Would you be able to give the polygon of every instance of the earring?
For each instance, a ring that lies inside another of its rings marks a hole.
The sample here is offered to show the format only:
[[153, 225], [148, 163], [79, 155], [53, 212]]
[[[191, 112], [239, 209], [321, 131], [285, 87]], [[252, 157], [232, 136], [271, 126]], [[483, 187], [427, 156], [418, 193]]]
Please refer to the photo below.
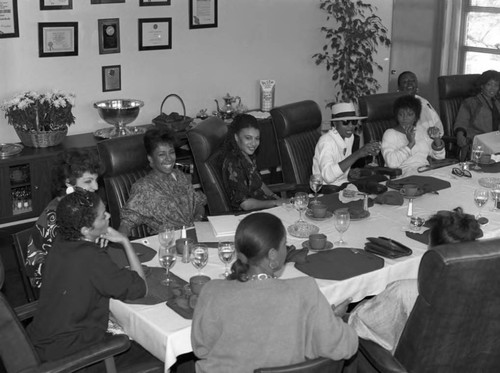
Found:
[[275, 261], [273, 260], [269, 262], [269, 267], [274, 271], [279, 268], [279, 264]]
[[66, 195], [73, 193], [75, 190], [73, 186], [69, 185], [68, 185], [66, 189]]

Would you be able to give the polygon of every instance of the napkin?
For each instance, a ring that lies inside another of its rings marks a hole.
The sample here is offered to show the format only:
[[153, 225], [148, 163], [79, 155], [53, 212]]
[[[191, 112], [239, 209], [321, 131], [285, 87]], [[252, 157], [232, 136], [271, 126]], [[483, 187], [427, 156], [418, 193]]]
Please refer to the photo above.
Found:
[[438, 178], [427, 176], [416, 175], [412, 175], [407, 177], [395, 180], [391, 180], [387, 181], [386, 185], [390, 188], [394, 189], [399, 190], [406, 184], [415, 184], [426, 193], [433, 191], [436, 191], [448, 188], [452, 185], [449, 182]]
[[394, 240], [383, 237], [367, 237], [368, 242], [365, 245], [365, 250], [372, 253], [388, 258], [395, 259], [404, 256], [408, 256], [412, 254], [412, 250], [404, 245]]
[[298, 263], [303, 263], [307, 262], [307, 256], [309, 251], [307, 248], [299, 249], [295, 249], [297, 248], [293, 245], [287, 245], [287, 253], [285, 261], [285, 263], [293, 262]]
[[[356, 192], [359, 192], [358, 188], [353, 184], [349, 184], [340, 192], [339, 193], [339, 200], [343, 203], [348, 203], [352, 201], [361, 200], [365, 199], [363, 194], [357, 194]], [[354, 192], [352, 197], [347, 196], [350, 195], [344, 192], [345, 191], [352, 191]]]
[[[120, 244], [113, 243], [109, 243], [108, 246], [107, 251], [113, 261], [120, 267], [129, 266], [129, 262], [123, 248]], [[139, 262], [147, 262], [154, 258], [156, 251], [147, 246], [132, 241], [131, 245], [138, 256]]]
[[403, 205], [404, 201], [404, 199], [400, 192], [394, 191], [389, 191], [377, 196], [374, 200], [374, 202], [379, 204], [396, 205]]

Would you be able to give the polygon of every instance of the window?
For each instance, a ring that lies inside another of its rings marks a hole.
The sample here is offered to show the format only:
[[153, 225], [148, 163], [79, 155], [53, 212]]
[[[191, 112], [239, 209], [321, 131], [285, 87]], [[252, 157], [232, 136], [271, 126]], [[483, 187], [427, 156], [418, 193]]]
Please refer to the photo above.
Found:
[[461, 31], [461, 36], [462, 44], [460, 48], [460, 53], [461, 69], [464, 74], [478, 73], [491, 69], [500, 71], [500, 0], [466, 0], [463, 10], [463, 21]]

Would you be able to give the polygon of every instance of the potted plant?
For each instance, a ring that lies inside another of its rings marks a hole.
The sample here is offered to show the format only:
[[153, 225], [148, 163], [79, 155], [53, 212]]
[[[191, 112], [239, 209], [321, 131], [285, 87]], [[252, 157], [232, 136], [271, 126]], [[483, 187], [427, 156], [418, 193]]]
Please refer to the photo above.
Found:
[[3, 102], [0, 108], [4, 111], [9, 124], [13, 126], [24, 145], [34, 147], [45, 147], [57, 145], [62, 142], [67, 133], [68, 127], [73, 124], [75, 119], [72, 113], [75, 97], [74, 93], [68, 93], [60, 91], [51, 91], [40, 94], [33, 91], [29, 91], [17, 95], [10, 99]]
[[313, 55], [316, 65], [325, 64], [327, 70], [332, 72], [332, 79], [340, 90], [336, 95], [337, 101], [356, 101], [358, 97], [375, 93], [381, 87], [377, 80], [373, 77], [374, 67], [381, 71], [383, 67], [374, 60], [374, 55], [377, 51], [379, 44], [388, 47], [391, 43], [387, 35], [387, 30], [378, 16], [374, 14], [373, 6], [362, 1], [340, 0], [321, 0], [320, 8], [328, 13], [327, 19], [331, 25], [321, 27], [321, 31], [325, 33], [326, 41], [322, 52]]

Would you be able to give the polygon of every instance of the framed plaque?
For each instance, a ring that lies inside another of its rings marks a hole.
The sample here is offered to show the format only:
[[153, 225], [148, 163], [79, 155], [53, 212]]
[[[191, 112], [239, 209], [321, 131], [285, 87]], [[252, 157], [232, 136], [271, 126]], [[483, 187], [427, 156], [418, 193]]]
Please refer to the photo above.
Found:
[[121, 65], [112, 65], [108, 66], [102, 66], [102, 88], [103, 92], [117, 91], [121, 90]]
[[19, 37], [18, 9], [17, 0], [0, 0], [0, 38], [6, 38]]
[[189, 29], [210, 28], [216, 28], [218, 25], [218, 0], [189, 0]]
[[166, 5], [170, 5], [172, 1], [168, 0], [140, 0], [139, 2], [139, 6], [155, 6]]
[[72, 9], [73, 7], [73, 0], [40, 0], [40, 10], [55, 10], [68, 9]]
[[172, 18], [149, 18], [147, 19], [138, 19], [139, 49], [141, 51], [147, 50], [172, 49]]
[[91, 0], [91, 4], [102, 4], [119, 3], [125, 3], [125, 0]]
[[78, 55], [78, 22], [55, 22], [51, 23], [38, 23], [39, 57], [76, 56]]
[[114, 18], [112, 19], [99, 19], [98, 22], [99, 46], [99, 53], [101, 54], [120, 53], [120, 37], [119, 18]]

